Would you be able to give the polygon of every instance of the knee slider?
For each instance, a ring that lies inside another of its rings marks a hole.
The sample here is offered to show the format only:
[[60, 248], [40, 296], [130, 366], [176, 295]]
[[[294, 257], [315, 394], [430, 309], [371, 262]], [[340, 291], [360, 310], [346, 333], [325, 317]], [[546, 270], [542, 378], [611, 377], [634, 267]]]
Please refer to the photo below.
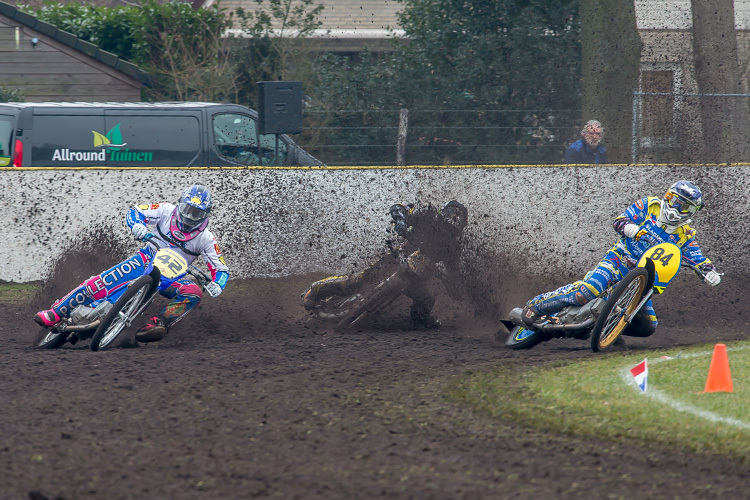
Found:
[[185, 296], [189, 296], [196, 297], [200, 301], [203, 296], [203, 291], [201, 287], [194, 283], [182, 286], [179, 290], [179, 294]]
[[575, 282], [575, 287], [574, 298], [577, 304], [583, 305], [589, 302], [594, 299], [599, 295], [598, 291], [594, 287], [583, 281]]

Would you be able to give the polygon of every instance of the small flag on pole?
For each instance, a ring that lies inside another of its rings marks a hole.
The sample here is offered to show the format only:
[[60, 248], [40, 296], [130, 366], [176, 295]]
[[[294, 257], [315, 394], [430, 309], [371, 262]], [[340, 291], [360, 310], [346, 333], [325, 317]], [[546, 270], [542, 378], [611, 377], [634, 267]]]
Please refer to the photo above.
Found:
[[647, 382], [648, 372], [647, 359], [644, 359], [643, 361], [631, 369], [630, 371], [640, 389], [645, 393], [647, 389]]

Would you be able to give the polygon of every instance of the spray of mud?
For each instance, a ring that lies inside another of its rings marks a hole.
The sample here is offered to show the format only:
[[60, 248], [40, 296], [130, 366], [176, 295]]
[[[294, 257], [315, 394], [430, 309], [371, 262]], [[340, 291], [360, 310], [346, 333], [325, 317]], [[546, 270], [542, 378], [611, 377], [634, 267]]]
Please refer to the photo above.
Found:
[[71, 242], [67, 248], [63, 249], [60, 256], [53, 264], [49, 273], [41, 282], [41, 286], [28, 305], [27, 316], [31, 321], [31, 316], [38, 310], [49, 308], [56, 300], [62, 297], [89, 277], [96, 275], [123, 260], [135, 251], [137, 246], [125, 244], [113, 234], [106, 224], [96, 226], [76, 240]]
[[[530, 275], [518, 270], [534, 268], [526, 262], [511, 260], [467, 231], [460, 240], [460, 246], [449, 245], [438, 231], [430, 231], [425, 241], [444, 259], [458, 261], [460, 272], [445, 280], [432, 278], [428, 283], [437, 300], [432, 313], [440, 318], [446, 331], [476, 331], [478, 336], [496, 331], [500, 319], [506, 318], [511, 308], [520, 306], [531, 297], [579, 278], [574, 276]], [[330, 332], [330, 328], [315, 329], [309, 325], [309, 314], [301, 305], [300, 296], [313, 281], [322, 278], [325, 274], [273, 278], [230, 280], [226, 290], [217, 298], [205, 297], [195, 310], [173, 328], [159, 346], [197, 346], [204, 342], [211, 343], [261, 341], [269, 335], [296, 336]], [[654, 305], [661, 324], [676, 326], [685, 333], [694, 330], [719, 327], [727, 329], [727, 339], [737, 337], [750, 321], [750, 310], [744, 306], [748, 276], [725, 276], [720, 287], [712, 288], [701, 283], [688, 269], [681, 272], [663, 296], [654, 297]], [[34, 312], [47, 307], [89, 277], [99, 273], [133, 254], [139, 244], [112, 234], [112, 230], [104, 225], [92, 230], [62, 252], [38, 292], [29, 303], [20, 306], [31, 330], [37, 330], [31, 318]], [[410, 299], [401, 296], [372, 326], [394, 331], [407, 329]], [[158, 296], [153, 307], [154, 314], [167, 300]], [[373, 248], [373, 261], [383, 254], [382, 249]], [[676, 334], [674, 341], [679, 344], [680, 338]]]

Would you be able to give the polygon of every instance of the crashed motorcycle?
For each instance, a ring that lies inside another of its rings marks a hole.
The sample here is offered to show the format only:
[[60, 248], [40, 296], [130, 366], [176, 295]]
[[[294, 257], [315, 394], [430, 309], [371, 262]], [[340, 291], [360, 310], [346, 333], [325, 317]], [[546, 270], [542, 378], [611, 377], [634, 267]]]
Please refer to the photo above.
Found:
[[[362, 283], [355, 292], [347, 293], [333, 292], [317, 297], [314, 303], [306, 305], [312, 319], [321, 319], [335, 322], [334, 331], [339, 332], [350, 330], [359, 325], [367, 318], [371, 318], [391, 304], [407, 290], [414, 279], [425, 279], [429, 277], [436, 265], [426, 258], [419, 249], [405, 257], [401, 257], [396, 271], [374, 284]], [[347, 278], [346, 276], [331, 276], [320, 281], [333, 281]], [[303, 305], [312, 291], [312, 286], [302, 294]]]
[[[506, 329], [510, 331], [506, 345], [514, 349], [529, 349], [540, 343], [555, 338], [590, 339], [591, 348], [595, 352], [603, 351], [611, 347], [630, 324], [637, 314], [654, 295], [664, 293], [667, 286], [677, 274], [682, 266], [688, 267], [700, 274], [704, 274], [684, 258], [679, 247], [671, 243], [665, 242], [651, 247], [641, 257], [636, 267], [629, 271], [622, 280], [606, 289], [600, 296], [581, 306], [567, 306], [556, 313], [540, 317], [532, 326], [527, 326], [522, 319], [522, 308], [515, 308], [510, 311], [508, 320], [500, 320]], [[505, 331], [501, 329], [498, 334]]]
[[160, 247], [144, 270], [143, 275], [133, 280], [106, 297], [95, 301], [88, 305], [79, 305], [72, 310], [70, 316], [52, 327], [43, 329], [35, 344], [38, 349], [56, 349], [61, 347], [67, 342], [74, 344], [81, 340], [91, 339], [89, 347], [93, 351], [103, 350], [113, 346], [118, 338], [138, 317], [144, 314], [160, 291], [165, 290], [176, 281], [189, 274], [206, 292], [205, 284], [212, 280], [205, 272], [193, 265], [189, 265], [183, 256], [167, 243], [155, 237], [148, 240]]

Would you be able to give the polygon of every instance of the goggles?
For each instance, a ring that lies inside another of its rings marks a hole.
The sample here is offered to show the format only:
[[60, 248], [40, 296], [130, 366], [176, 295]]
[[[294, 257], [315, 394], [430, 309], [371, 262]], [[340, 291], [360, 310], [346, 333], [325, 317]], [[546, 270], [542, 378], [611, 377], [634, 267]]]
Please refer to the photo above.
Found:
[[179, 204], [179, 212], [181, 216], [191, 222], [197, 223], [203, 221], [207, 215], [205, 210], [199, 207], [194, 206], [189, 204], [182, 200]]
[[686, 216], [688, 215], [693, 216], [701, 207], [673, 192], [666, 192], [665, 199], [669, 207], [675, 210], [681, 215]]

